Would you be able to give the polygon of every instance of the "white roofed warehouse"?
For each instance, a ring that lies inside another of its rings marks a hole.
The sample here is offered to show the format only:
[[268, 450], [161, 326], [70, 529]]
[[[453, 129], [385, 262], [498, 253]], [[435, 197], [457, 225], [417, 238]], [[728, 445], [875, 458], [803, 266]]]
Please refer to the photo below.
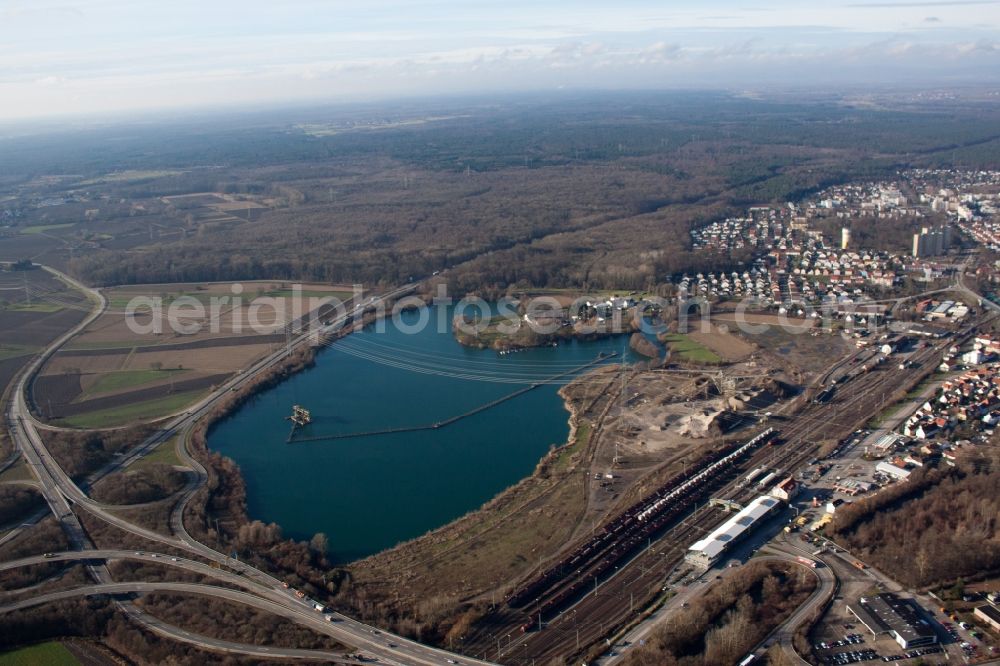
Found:
[[689, 549], [685, 557], [687, 561], [703, 569], [708, 569], [738, 540], [781, 506], [781, 502], [773, 497], [761, 496], [752, 501], [742, 510], [727, 520], [704, 538], [694, 543]]

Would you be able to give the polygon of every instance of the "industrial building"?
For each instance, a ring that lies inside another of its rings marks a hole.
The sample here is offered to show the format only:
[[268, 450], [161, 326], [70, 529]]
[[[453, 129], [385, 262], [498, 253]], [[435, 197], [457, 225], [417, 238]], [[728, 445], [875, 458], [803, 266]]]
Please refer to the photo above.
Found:
[[974, 616], [981, 620], [989, 626], [995, 631], [1000, 631], [1000, 611], [994, 605], [984, 605], [986, 606], [977, 607], [974, 611]]
[[789, 476], [781, 481], [772, 488], [770, 495], [781, 500], [788, 501], [794, 497], [799, 492], [799, 487], [793, 477]]
[[851, 496], [855, 496], [869, 492], [872, 488], [873, 484], [859, 479], [851, 478], [846, 478], [836, 482], [834, 486], [834, 491]]
[[782, 503], [774, 497], [761, 496], [753, 500], [741, 511], [723, 523], [712, 532], [704, 538], [694, 543], [689, 549], [685, 557], [686, 561], [702, 569], [708, 569], [738, 540], [775, 511]]
[[897, 480], [904, 481], [908, 479], [911, 471], [888, 462], [882, 461], [876, 467], [876, 472], [879, 472]]
[[895, 451], [898, 447], [899, 442], [903, 437], [895, 432], [890, 432], [878, 438], [871, 448], [871, 452], [876, 456], [883, 457], [888, 455]]
[[848, 604], [847, 609], [876, 637], [884, 633], [890, 636], [904, 649], [908, 649], [935, 644], [938, 640], [937, 634], [928, 620], [924, 619], [921, 611], [912, 599], [902, 599], [891, 593], [883, 593], [870, 597], [863, 597], [853, 604]]

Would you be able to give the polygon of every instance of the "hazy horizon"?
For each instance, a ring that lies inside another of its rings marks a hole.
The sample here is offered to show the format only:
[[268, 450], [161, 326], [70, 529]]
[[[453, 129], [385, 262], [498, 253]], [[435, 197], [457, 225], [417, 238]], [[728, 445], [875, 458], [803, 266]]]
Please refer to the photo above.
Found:
[[367, 101], [423, 96], [584, 89], [588, 90], [868, 85], [920, 86], [996, 84], [1000, 70], [1000, 1], [839, 2], [816, 9], [786, 0], [753, 5], [727, 0], [704, 7], [695, 3], [624, 0], [611, 7], [589, 0], [574, 3], [484, 2], [377, 0], [366, 4], [296, 0], [280, 6], [257, 2], [197, 3], [183, 0], [170, 4], [101, 0], [9, 2], [0, 9], [1, 121], [163, 109]]

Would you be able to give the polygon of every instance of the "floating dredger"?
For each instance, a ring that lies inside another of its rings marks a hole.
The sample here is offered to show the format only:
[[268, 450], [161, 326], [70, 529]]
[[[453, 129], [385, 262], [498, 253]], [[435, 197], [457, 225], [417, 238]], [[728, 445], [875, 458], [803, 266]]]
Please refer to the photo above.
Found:
[[310, 411], [299, 405], [293, 405], [293, 412], [291, 416], [287, 417], [290, 420], [297, 426], [304, 426], [311, 423], [311, 416]]

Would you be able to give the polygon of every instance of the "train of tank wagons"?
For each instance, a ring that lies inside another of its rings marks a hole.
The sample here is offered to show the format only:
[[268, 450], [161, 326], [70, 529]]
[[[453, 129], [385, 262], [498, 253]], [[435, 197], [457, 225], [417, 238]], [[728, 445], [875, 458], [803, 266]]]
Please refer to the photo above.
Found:
[[[699, 471], [678, 474], [666, 482], [647, 498], [636, 503], [603, 527], [601, 531], [557, 563], [508, 596], [505, 601], [510, 608], [520, 608], [538, 600], [545, 593], [565, 579], [574, 579], [572, 583], [546, 599], [520, 628], [524, 632], [542, 628], [544, 617], [551, 617], [569, 602], [580, 596], [626, 557], [677, 517], [689, 504], [685, 499], [700, 490], [720, 473], [756, 448], [768, 443], [778, 435], [774, 428], [769, 428], [742, 445], [730, 445], [713, 454]], [[588, 576], [579, 575], [589, 569]]]

